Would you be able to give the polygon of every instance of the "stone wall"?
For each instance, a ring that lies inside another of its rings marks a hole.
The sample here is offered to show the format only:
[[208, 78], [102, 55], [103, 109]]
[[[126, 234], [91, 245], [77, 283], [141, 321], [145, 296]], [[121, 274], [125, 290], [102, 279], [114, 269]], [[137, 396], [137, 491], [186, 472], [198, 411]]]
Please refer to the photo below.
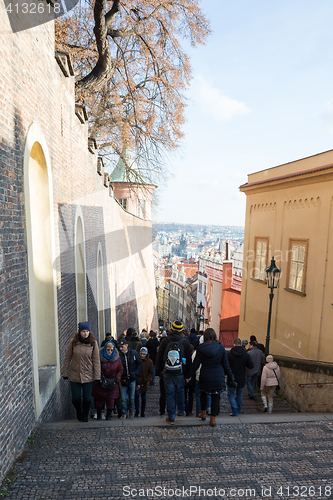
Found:
[[281, 378], [280, 382], [281, 390], [281, 394], [296, 408], [302, 412], [322, 412], [329, 413], [333, 412], [333, 395], [332, 391], [333, 385], [333, 365], [328, 363], [323, 363], [311, 361], [301, 360], [279, 356], [273, 356], [281, 368]]
[[[78, 216], [82, 220], [84, 231], [87, 317], [98, 341], [102, 331], [111, 331], [115, 336], [129, 326], [157, 328], [151, 237], [151, 222], [142, 220], [125, 212], [113, 197], [103, 170], [96, 171], [101, 167], [94, 144], [88, 141], [88, 128], [87, 117], [75, 107], [74, 77], [68, 72], [67, 76], [55, 58], [54, 47], [54, 27], [52, 22], [17, 33], [12, 33], [3, 2], [0, 0], [1, 33], [0, 38], [0, 54], [2, 65], [0, 84], [2, 107], [0, 123], [0, 283], [2, 292], [0, 296], [0, 478], [4, 477], [13, 461], [22, 451], [29, 435], [39, 423], [72, 416], [68, 381], [60, 379], [60, 372], [67, 345], [77, 328], [77, 280], [75, 258], [75, 241]], [[43, 281], [30, 235], [32, 225], [29, 208], [36, 200], [28, 198], [32, 182], [30, 176], [31, 147], [38, 142], [40, 146], [51, 205], [50, 217], [45, 220], [46, 245], [40, 260], [52, 258], [53, 278], [48, 284], [49, 295], [36, 300], [34, 294], [35, 284]], [[42, 367], [38, 349], [41, 339], [55, 361]], [[104, 325], [99, 324], [98, 297], [103, 306]], [[98, 295], [97, 284], [101, 276], [103, 280], [103, 297]], [[96, 267], [99, 251], [102, 257], [102, 271]], [[37, 325], [41, 318], [45, 323], [44, 331]]]

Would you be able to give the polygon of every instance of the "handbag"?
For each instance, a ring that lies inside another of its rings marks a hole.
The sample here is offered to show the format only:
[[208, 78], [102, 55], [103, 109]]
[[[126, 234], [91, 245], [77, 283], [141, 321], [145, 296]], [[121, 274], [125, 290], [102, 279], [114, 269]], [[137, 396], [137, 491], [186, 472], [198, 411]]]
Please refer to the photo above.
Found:
[[103, 389], [111, 391], [112, 390], [113, 390], [115, 382], [115, 377], [111, 378], [106, 378], [102, 373], [101, 378], [100, 385]]
[[279, 391], [280, 389], [279, 383], [279, 379], [278, 379], [274, 369], [273, 370], [273, 371], [278, 383], [275, 388], [276, 391]]

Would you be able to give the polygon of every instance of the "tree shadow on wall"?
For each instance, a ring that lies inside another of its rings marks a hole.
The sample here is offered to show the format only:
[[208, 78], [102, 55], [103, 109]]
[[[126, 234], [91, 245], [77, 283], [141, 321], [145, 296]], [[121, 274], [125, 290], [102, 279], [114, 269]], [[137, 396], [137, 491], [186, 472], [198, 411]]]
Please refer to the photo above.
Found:
[[118, 305], [116, 307], [117, 334], [117, 337], [126, 330], [130, 327], [134, 327], [137, 332], [139, 326], [138, 321], [138, 315], [137, 302], [134, 282], [132, 282], [118, 297], [116, 284], [116, 293]]

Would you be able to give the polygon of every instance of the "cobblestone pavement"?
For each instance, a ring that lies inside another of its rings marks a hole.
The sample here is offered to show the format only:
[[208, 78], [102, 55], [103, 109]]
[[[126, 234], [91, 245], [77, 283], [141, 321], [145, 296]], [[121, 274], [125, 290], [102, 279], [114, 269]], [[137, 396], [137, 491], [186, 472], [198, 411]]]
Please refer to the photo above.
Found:
[[[86, 425], [73, 420], [62, 423], [44, 425], [39, 429], [34, 443], [15, 465], [14, 471], [18, 476], [11, 488], [11, 500], [94, 500], [154, 498], [166, 499], [181, 498], [203, 499], [208, 498], [299, 499], [306, 498], [333, 498], [333, 420], [319, 415], [319, 421], [272, 423], [267, 422], [230, 424], [219, 423], [214, 429], [205, 423], [185, 425], [186, 417], [182, 419], [182, 426], [154, 426], [155, 421], [165, 422], [162, 418], [152, 418], [126, 420], [126, 427], [117, 427], [118, 419], [99, 422], [92, 420]], [[275, 408], [284, 405], [286, 414], [292, 421], [295, 414], [285, 402], [276, 401]], [[154, 389], [149, 393], [150, 411], [156, 411], [151, 405], [157, 394]], [[189, 418], [188, 422], [196, 422], [196, 418]]]

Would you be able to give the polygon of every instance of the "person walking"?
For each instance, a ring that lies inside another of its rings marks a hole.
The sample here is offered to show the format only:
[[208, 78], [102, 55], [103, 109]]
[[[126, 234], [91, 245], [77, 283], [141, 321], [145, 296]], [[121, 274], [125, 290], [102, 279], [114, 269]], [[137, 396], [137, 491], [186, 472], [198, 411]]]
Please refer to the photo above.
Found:
[[154, 372], [154, 368], [152, 360], [149, 357], [148, 350], [146, 347], [142, 347], [139, 354], [142, 361], [142, 365], [137, 381], [135, 396], [135, 417], [138, 417], [140, 412], [140, 394], [141, 396], [141, 417], [145, 417], [146, 399], [148, 387], [148, 382], [152, 379]]
[[155, 381], [156, 369], [156, 363], [157, 351], [159, 346], [159, 342], [155, 331], [151, 330], [149, 335], [149, 339], [147, 342], [146, 346], [148, 350], [149, 358], [152, 360], [154, 368], [154, 374], [150, 382], [149, 383], [150, 385], [154, 385]]
[[254, 400], [256, 396], [255, 391], [256, 384], [258, 375], [260, 375], [265, 361], [264, 355], [261, 350], [259, 350], [256, 344], [256, 341], [250, 341], [249, 345], [249, 349], [247, 351], [253, 363], [253, 368], [247, 368], [246, 375], [246, 384], [247, 386], [249, 399], [253, 399]]
[[273, 404], [273, 397], [274, 391], [279, 384], [280, 376], [280, 369], [278, 365], [271, 354], [266, 357], [266, 364], [263, 369], [261, 377], [261, 395], [264, 406], [264, 411], [272, 414]]
[[135, 350], [138, 354], [143, 345], [141, 341], [139, 339], [137, 332], [134, 330], [131, 335], [130, 339], [128, 340], [127, 340], [129, 348], [132, 350]]
[[171, 330], [167, 336], [162, 339], [157, 353], [156, 366], [156, 370], [157, 374], [163, 373], [163, 379], [166, 397], [166, 403], [168, 416], [165, 421], [170, 425], [174, 424], [176, 416], [176, 411], [175, 398], [177, 401], [178, 416], [181, 417], [185, 415], [184, 389], [185, 382], [184, 378], [185, 370], [185, 366], [190, 364], [191, 352], [190, 343], [182, 335], [184, 327], [181, 321], [177, 320], [172, 323]]
[[92, 395], [95, 400], [95, 407], [97, 411], [97, 420], [102, 420], [102, 410], [105, 402], [107, 407], [106, 416], [106, 420], [111, 420], [112, 412], [115, 400], [119, 394], [119, 383], [122, 375], [123, 369], [119, 354], [114, 343], [110, 341], [105, 344], [100, 350], [101, 376], [101, 381], [99, 382], [95, 381], [92, 390]]
[[121, 418], [124, 419], [133, 417], [135, 390], [137, 382], [137, 378], [141, 370], [142, 362], [139, 355], [136, 351], [131, 349], [125, 339], [121, 339], [118, 343], [123, 370], [120, 383], [121, 403]]
[[71, 388], [72, 398], [72, 402], [75, 409], [78, 421], [88, 422], [88, 417], [91, 399], [91, 394], [94, 381], [99, 381], [101, 378], [101, 370], [98, 345], [93, 334], [90, 330], [89, 322], [80, 322], [78, 325], [78, 331], [70, 341], [64, 359], [62, 370], [62, 375], [63, 379], [68, 380], [68, 370]]
[[230, 367], [235, 379], [237, 386], [233, 384], [229, 387], [229, 378], [227, 381], [229, 402], [231, 406], [231, 411], [230, 416], [236, 416], [240, 413], [242, 404], [242, 395], [245, 384], [246, 370], [248, 368], [250, 369], [254, 367], [253, 363], [247, 351], [243, 347], [241, 339], [235, 338], [233, 341], [234, 347], [228, 352], [228, 359]]
[[210, 426], [216, 426], [216, 418], [219, 408], [220, 393], [226, 388], [225, 381], [225, 374], [230, 378], [230, 384], [235, 384], [233, 374], [229, 365], [228, 358], [224, 347], [217, 339], [216, 332], [211, 328], [207, 328], [204, 333], [204, 342], [198, 346], [195, 357], [189, 372], [191, 379], [201, 364], [199, 380], [199, 385], [201, 392], [200, 398], [201, 404], [201, 412], [199, 416], [202, 420], [206, 420], [207, 395], [211, 394], [211, 409]]

